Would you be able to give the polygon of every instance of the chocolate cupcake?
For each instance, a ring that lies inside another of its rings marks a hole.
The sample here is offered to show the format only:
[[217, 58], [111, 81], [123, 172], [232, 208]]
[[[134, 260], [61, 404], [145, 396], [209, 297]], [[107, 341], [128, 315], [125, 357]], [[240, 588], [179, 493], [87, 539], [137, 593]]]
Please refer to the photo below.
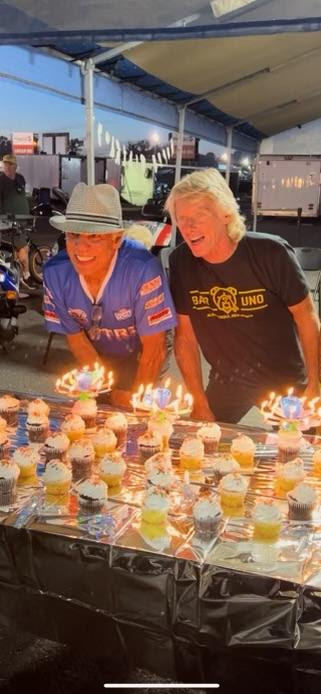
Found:
[[215, 498], [209, 497], [200, 499], [193, 505], [193, 513], [195, 533], [201, 540], [208, 541], [212, 540], [218, 532], [221, 519], [222, 519], [222, 511], [218, 502]]
[[137, 442], [139, 452], [141, 457], [143, 461], [160, 452], [161, 449], [162, 439], [160, 434], [156, 432], [146, 431], [145, 433], [138, 437]]
[[42, 451], [45, 457], [46, 463], [53, 459], [59, 459], [64, 461], [66, 454], [70, 444], [69, 438], [65, 434], [61, 432], [54, 432], [47, 437], [43, 446]]
[[7, 394], [0, 397], [0, 416], [5, 419], [8, 425], [13, 426], [17, 424], [19, 407], [20, 407], [20, 401], [10, 395]]
[[315, 489], [311, 486], [304, 483], [300, 483], [292, 490], [287, 494], [287, 498], [289, 507], [288, 516], [290, 520], [301, 521], [310, 521], [312, 518], [312, 514], [317, 502], [317, 495]]
[[28, 414], [26, 422], [26, 428], [28, 433], [29, 441], [32, 442], [36, 442], [40, 443], [45, 441], [48, 435], [49, 431], [49, 420], [47, 416], [43, 414]]
[[9, 459], [4, 458], [0, 460], [0, 506], [7, 506], [14, 503], [16, 496], [16, 485], [20, 472], [18, 465]]
[[210, 473], [214, 475], [214, 481], [218, 484], [225, 475], [240, 472], [240, 466], [238, 462], [234, 458], [228, 454], [221, 456], [214, 461], [212, 465]]
[[202, 439], [204, 446], [204, 451], [205, 455], [210, 455], [217, 452], [222, 432], [220, 426], [214, 422], [212, 422], [204, 425], [197, 431], [197, 435]]
[[104, 427], [110, 430], [115, 434], [117, 441], [117, 447], [126, 447], [127, 437], [128, 424], [126, 416], [123, 413], [117, 412], [109, 415], [104, 423]]
[[77, 414], [82, 418], [85, 423], [87, 430], [96, 430], [97, 407], [96, 400], [92, 398], [82, 399], [76, 400], [72, 408], [72, 414]]
[[90, 477], [95, 458], [95, 454], [94, 447], [91, 441], [90, 441], [85, 438], [82, 438], [72, 443], [68, 451], [68, 460], [70, 461], [72, 469], [72, 478], [74, 481]]
[[93, 476], [85, 480], [84, 480], [77, 485], [76, 490], [77, 494], [78, 494], [79, 510], [86, 513], [96, 513], [102, 510], [107, 500], [108, 494], [108, 489], [106, 483], [102, 480], [95, 476]]

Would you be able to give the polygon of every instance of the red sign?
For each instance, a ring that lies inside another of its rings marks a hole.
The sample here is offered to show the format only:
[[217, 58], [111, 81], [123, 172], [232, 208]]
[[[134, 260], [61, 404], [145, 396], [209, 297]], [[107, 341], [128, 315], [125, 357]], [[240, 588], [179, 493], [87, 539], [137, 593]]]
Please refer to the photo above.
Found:
[[34, 154], [34, 137], [33, 133], [29, 132], [13, 132], [12, 135], [12, 150], [13, 154]]

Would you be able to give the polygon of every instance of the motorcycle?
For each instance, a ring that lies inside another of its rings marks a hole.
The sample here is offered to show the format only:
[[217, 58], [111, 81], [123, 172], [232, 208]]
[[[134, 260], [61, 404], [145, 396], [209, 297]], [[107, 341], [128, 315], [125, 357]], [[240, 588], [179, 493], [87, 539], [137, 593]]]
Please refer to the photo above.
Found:
[[19, 291], [19, 282], [20, 278], [19, 267], [12, 254], [11, 258], [4, 257], [0, 250], [0, 344], [5, 351], [6, 344], [11, 342], [18, 333], [18, 316], [26, 312], [26, 306], [18, 303]]

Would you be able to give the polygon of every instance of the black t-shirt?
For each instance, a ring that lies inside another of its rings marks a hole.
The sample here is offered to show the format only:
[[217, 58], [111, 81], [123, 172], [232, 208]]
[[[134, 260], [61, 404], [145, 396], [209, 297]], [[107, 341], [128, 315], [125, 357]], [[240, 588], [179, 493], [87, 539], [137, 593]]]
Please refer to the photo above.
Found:
[[211, 263], [195, 257], [185, 243], [174, 250], [170, 257], [171, 290], [178, 313], [189, 315], [202, 352], [212, 368], [211, 384], [229, 382], [249, 390], [273, 389], [281, 385], [304, 385], [306, 376], [304, 364], [294, 321], [288, 307], [304, 300], [309, 291], [301, 268], [290, 245], [279, 237], [248, 232], [239, 243], [233, 255], [224, 263]]

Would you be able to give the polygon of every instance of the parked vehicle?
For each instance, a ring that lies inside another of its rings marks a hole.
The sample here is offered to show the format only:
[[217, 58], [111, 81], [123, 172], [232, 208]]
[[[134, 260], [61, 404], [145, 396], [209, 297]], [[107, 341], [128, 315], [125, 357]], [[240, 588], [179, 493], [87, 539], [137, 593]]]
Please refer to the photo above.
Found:
[[257, 162], [253, 180], [252, 205], [253, 213], [257, 205], [257, 215], [268, 216], [309, 217], [320, 217], [320, 187], [321, 165], [321, 155], [260, 155]]
[[52, 249], [50, 245], [44, 243], [36, 244], [30, 235], [34, 231], [35, 219], [33, 216], [21, 216], [7, 215], [6, 219], [3, 218], [3, 224], [1, 232], [0, 250], [4, 258], [9, 258], [15, 255], [15, 237], [20, 234], [25, 234], [29, 248], [29, 271], [32, 278], [39, 286], [42, 284], [42, 268], [44, 263], [52, 254]]

